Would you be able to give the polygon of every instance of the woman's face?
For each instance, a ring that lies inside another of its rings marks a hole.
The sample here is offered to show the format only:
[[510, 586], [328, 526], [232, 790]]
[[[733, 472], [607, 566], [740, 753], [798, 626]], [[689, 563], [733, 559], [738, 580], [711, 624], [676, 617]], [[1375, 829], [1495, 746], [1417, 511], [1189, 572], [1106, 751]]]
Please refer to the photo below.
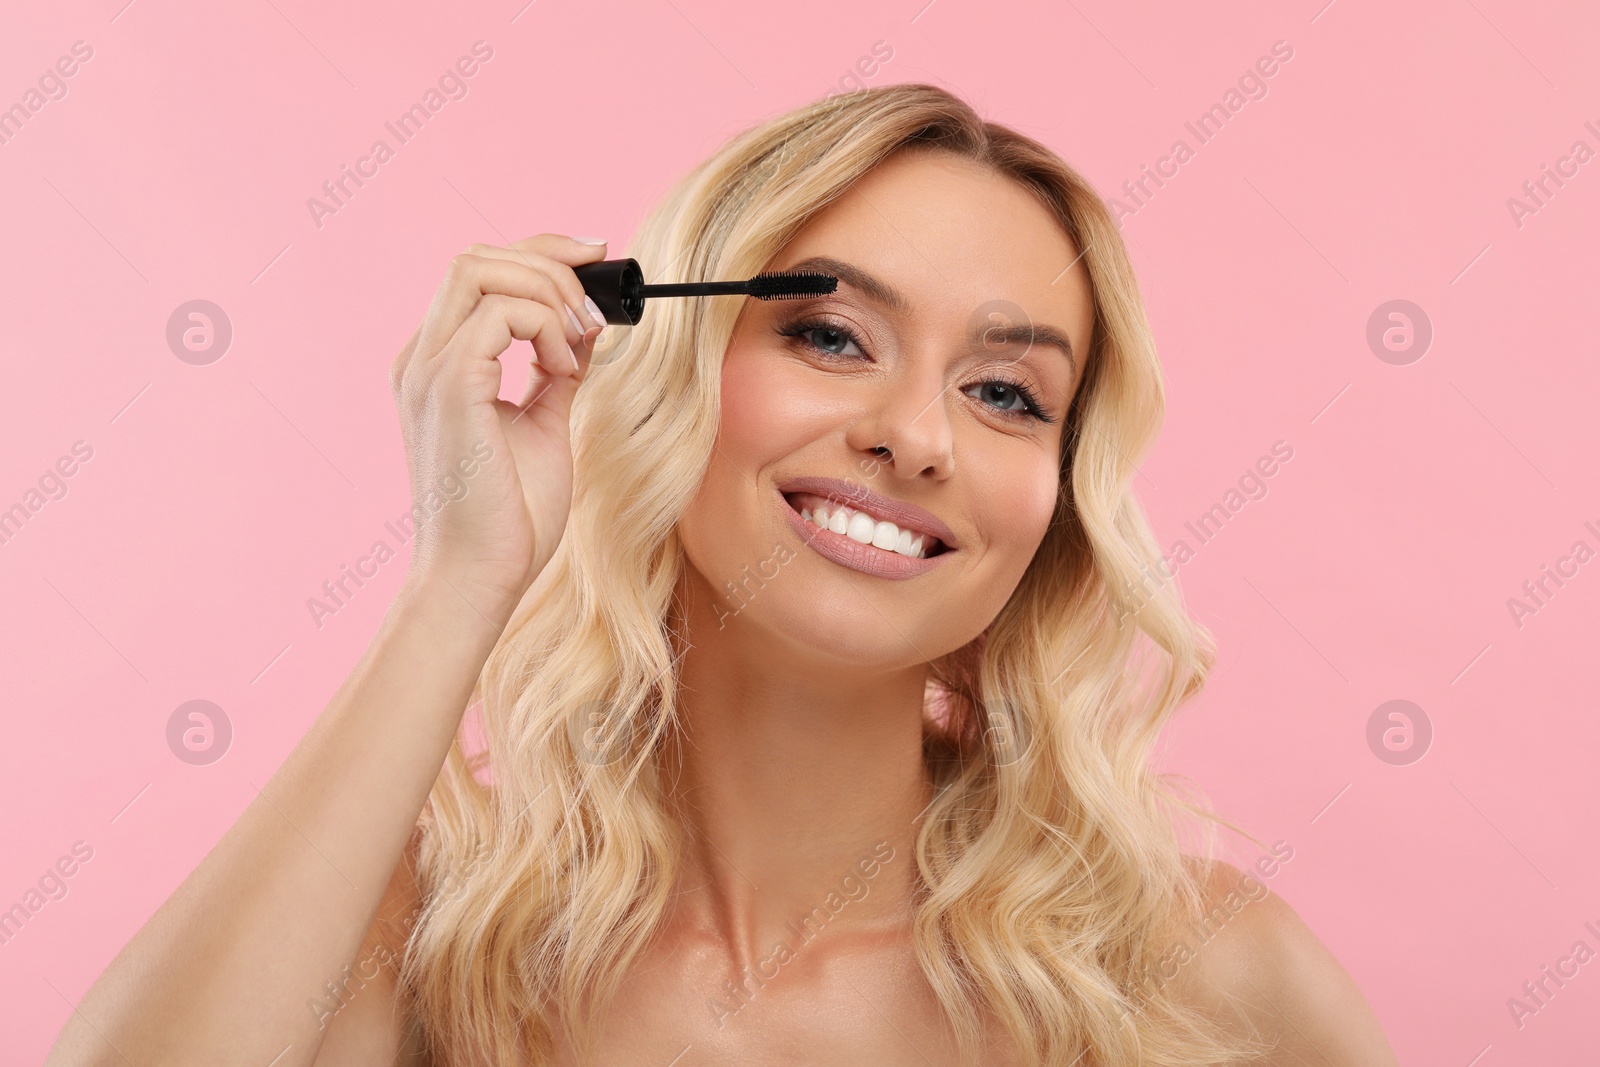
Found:
[[[712, 629], [778, 641], [848, 665], [889, 668], [932, 660], [968, 643], [990, 623], [1011, 595], [1048, 529], [1057, 500], [1063, 427], [1090, 346], [1093, 306], [1081, 254], [1048, 211], [1012, 180], [943, 154], [912, 149], [889, 158], [816, 217], [766, 269], [790, 270], [823, 256], [814, 268], [841, 277], [835, 294], [795, 301], [747, 301], [728, 346], [722, 371], [720, 435], [696, 501], [678, 524], [688, 561], [711, 599]], [[1006, 343], [1000, 330], [1021, 326], [1019, 339]]]

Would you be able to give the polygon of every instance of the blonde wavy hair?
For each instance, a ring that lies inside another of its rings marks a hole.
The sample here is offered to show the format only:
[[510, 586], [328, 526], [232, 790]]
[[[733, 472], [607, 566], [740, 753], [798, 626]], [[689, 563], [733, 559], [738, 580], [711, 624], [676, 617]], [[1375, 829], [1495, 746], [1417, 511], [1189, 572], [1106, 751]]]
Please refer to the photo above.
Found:
[[[1183, 854], [1174, 815], [1206, 813], [1149, 766], [1157, 734], [1178, 705], [1199, 691], [1216, 657], [1211, 634], [1188, 616], [1162, 567], [1160, 550], [1129, 487], [1136, 462], [1156, 436], [1165, 411], [1160, 366], [1119, 228], [1092, 187], [1048, 147], [990, 121], [941, 87], [905, 83], [827, 97], [738, 134], [671, 188], [628, 247], [657, 282], [745, 278], [761, 271], [808, 220], [895, 151], [945, 151], [1011, 177], [1038, 197], [1081, 251], [1096, 310], [1085, 375], [1064, 429], [1061, 488], [1053, 523], [1012, 597], [977, 640], [930, 666], [924, 750], [936, 793], [917, 830], [914, 938], [920, 965], [947, 1014], [965, 1062], [976, 1062], [997, 1019], [1025, 1064], [1114, 1066], [1227, 1064], [1249, 1050], [1151, 981], [1184, 924], [1200, 912], [1200, 876]], [[422, 910], [406, 946], [401, 977], [437, 1063], [551, 1063], [558, 1021], [585, 1063], [593, 1058], [599, 1013], [659, 928], [680, 868], [684, 831], [664, 801], [658, 754], [679, 713], [676, 670], [684, 648], [672, 609], [686, 560], [675, 527], [700, 485], [719, 427], [721, 366], [741, 300], [662, 301], [597, 358], [572, 410], [576, 490], [566, 535], [500, 638], [478, 681], [483, 746], [469, 754], [464, 726], [419, 818], [417, 880]]]

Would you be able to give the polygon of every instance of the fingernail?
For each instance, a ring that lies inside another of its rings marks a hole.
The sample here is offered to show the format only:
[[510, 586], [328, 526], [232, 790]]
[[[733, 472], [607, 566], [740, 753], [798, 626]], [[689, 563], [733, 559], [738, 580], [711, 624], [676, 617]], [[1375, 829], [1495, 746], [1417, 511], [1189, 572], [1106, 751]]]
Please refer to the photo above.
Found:
[[596, 324], [603, 327], [607, 325], [607, 320], [592, 298], [586, 295], [584, 299], [586, 307], [591, 317]]
[[569, 306], [563, 305], [573, 329], [578, 337], [581, 338], [584, 332], [585, 328], [575, 313]]
[[599, 237], [574, 237], [573, 240], [579, 243], [593, 245], [599, 245], [607, 243], [606, 239]]

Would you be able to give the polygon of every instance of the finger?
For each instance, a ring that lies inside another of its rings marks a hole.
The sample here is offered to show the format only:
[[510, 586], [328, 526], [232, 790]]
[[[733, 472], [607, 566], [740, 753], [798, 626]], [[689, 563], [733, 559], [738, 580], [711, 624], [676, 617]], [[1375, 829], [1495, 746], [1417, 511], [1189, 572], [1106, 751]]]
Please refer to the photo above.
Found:
[[536, 401], [555, 379], [543, 371], [536, 362], [530, 361], [529, 371], [524, 390], [520, 398], [516, 403], [519, 412], [525, 411], [528, 407]]
[[529, 372], [523, 393], [517, 404], [518, 415], [524, 414], [548, 395], [555, 396], [562, 402], [570, 404], [571, 397], [562, 382], [568, 380], [573, 389], [584, 381], [589, 369], [594, 342], [602, 334], [603, 327], [593, 326], [587, 330], [581, 343], [573, 348], [578, 364], [578, 370], [566, 379], [554, 377], [548, 374], [535, 362], [530, 362]]
[[[555, 308], [571, 309], [553, 274], [571, 270], [553, 261], [544, 261], [549, 267], [542, 270], [537, 259], [532, 266], [508, 258], [463, 253], [453, 258], [424, 322], [423, 335], [417, 344], [423, 360], [431, 359], [443, 349], [485, 295], [498, 294], [540, 302]], [[588, 323], [573, 313], [562, 312], [560, 323], [562, 331], [572, 343], [579, 340]]]
[[541, 234], [515, 241], [506, 248], [513, 252], [529, 252], [559, 261], [569, 266], [575, 266], [604, 259], [608, 244], [603, 241], [599, 244], [589, 244], [566, 235], [556, 234]]
[[579, 344], [573, 346], [573, 352], [577, 359], [579, 369], [573, 377], [581, 383], [586, 377], [590, 368], [596, 342], [604, 331], [604, 327], [596, 325], [586, 330]]
[[489, 261], [507, 264], [518, 264], [538, 273], [549, 286], [550, 296], [542, 298], [553, 305], [559, 302], [567, 311], [568, 329], [566, 334], [569, 344], [576, 346], [590, 326], [600, 321], [589, 307], [587, 295], [572, 268], [557, 260], [532, 252], [481, 244], [470, 246], [468, 253]]
[[514, 339], [529, 340], [533, 345], [537, 369], [552, 377], [567, 377], [577, 369], [576, 359], [564, 338], [561, 312], [545, 304], [499, 294], [488, 294], [483, 297], [438, 357], [440, 373], [476, 385], [469, 391], [486, 399], [498, 395], [500, 384], [499, 357]]
[[604, 260], [609, 246], [603, 242], [597, 245], [580, 242], [573, 238], [558, 235], [544, 234], [522, 240], [505, 247], [488, 244], [471, 246], [468, 251], [478, 254], [516, 260], [545, 269], [557, 283], [563, 295], [586, 329], [591, 321], [604, 327], [604, 320], [586, 312], [586, 293], [571, 268]]

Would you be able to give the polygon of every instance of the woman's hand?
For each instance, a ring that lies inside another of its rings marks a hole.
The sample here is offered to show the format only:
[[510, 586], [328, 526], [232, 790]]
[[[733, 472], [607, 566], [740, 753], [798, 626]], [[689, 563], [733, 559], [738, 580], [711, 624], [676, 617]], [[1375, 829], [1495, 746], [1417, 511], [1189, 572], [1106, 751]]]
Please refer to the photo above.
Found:
[[[572, 495], [572, 456], [569, 434], [569, 407], [603, 326], [587, 310], [584, 291], [571, 268], [605, 259], [606, 244], [585, 244], [563, 235], [543, 234], [507, 246], [475, 245], [453, 259], [422, 324], [394, 360], [390, 371], [406, 449], [414, 504], [447, 500], [418, 524], [409, 581], [445, 578], [488, 617], [505, 620], [550, 558], [564, 530]], [[499, 357], [515, 340], [531, 340], [534, 349], [529, 386], [519, 405], [496, 399], [502, 382]], [[453, 501], [443, 496], [447, 487], [465, 484], [466, 492]]]

